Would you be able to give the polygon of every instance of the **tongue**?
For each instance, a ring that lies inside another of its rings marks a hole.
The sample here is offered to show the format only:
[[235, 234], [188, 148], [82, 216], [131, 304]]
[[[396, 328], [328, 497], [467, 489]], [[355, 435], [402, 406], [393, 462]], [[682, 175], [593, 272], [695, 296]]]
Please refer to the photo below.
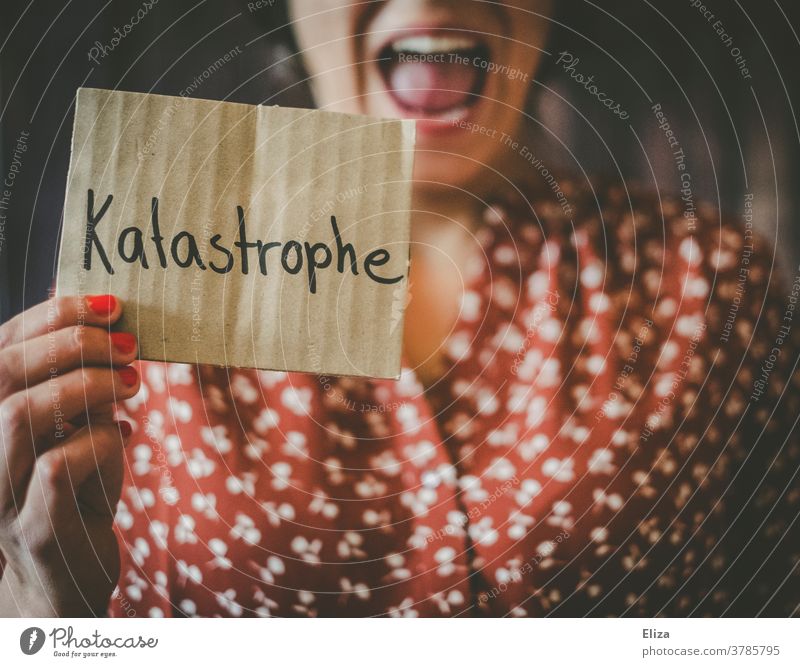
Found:
[[396, 62], [389, 72], [388, 83], [397, 99], [405, 106], [424, 112], [432, 113], [445, 111], [465, 104], [475, 86], [478, 74], [476, 69], [470, 65], [449, 63], [405, 62]]

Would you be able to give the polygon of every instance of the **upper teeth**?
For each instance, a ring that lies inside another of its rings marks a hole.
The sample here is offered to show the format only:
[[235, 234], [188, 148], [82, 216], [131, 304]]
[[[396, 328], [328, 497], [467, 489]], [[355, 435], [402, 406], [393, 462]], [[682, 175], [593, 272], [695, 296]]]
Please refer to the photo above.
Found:
[[419, 35], [399, 39], [392, 44], [392, 47], [395, 52], [410, 52], [423, 54], [436, 53], [448, 53], [476, 48], [478, 44], [476, 40], [463, 36], [441, 36]]

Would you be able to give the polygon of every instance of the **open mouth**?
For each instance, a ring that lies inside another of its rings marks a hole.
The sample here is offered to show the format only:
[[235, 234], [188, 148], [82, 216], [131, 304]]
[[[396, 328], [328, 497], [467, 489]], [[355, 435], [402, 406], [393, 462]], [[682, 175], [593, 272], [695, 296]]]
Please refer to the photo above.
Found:
[[380, 68], [388, 91], [397, 105], [406, 111], [421, 115], [440, 118], [450, 116], [456, 116], [480, 99], [486, 80], [486, 70], [479, 63], [488, 62], [490, 53], [487, 45], [479, 39], [466, 35], [443, 35], [421, 34], [396, 39], [382, 48], [379, 54]]

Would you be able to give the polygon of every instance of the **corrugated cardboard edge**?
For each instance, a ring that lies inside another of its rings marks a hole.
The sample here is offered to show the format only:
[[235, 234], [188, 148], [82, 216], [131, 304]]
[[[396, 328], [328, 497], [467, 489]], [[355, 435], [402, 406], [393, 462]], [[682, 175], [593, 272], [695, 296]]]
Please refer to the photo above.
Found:
[[[410, 242], [411, 222], [411, 209], [413, 198], [413, 177], [415, 158], [416, 132], [416, 122], [412, 119], [384, 118], [324, 110], [327, 114], [333, 114], [353, 119], [373, 118], [377, 121], [400, 122], [404, 139], [411, 153], [410, 174], [412, 181], [408, 189], [405, 209], [408, 213], [408, 253], [405, 274], [406, 289], [404, 297], [405, 301], [397, 327], [403, 332], [405, 324], [405, 314], [408, 302], [409, 279], [411, 264], [411, 246]], [[79, 87], [76, 91], [72, 129], [72, 135], [70, 139], [70, 157], [65, 192], [64, 212], [66, 213], [71, 181], [73, 177], [74, 165], [73, 158], [75, 147], [76, 126], [78, 122], [78, 114], [82, 92], [91, 90], [109, 92], [109, 89], [86, 87]], [[59, 254], [56, 278], [56, 296], [64, 296], [64, 288], [61, 283], [64, 239], [64, 219], [62, 215], [61, 237], [59, 245]], [[376, 379], [386, 379], [397, 380], [401, 377], [403, 364], [402, 335], [397, 371], [392, 375], [351, 376], [325, 372], [325, 376], [338, 377], [372, 377]], [[201, 98], [187, 98], [191, 100], [250, 108], [254, 106], [277, 107], [279, 105], [253, 105], [223, 100], [212, 100]], [[183, 96], [162, 95], [155, 93], [145, 93], [130, 91], [112, 90], [117, 92], [135, 96], [153, 96], [172, 99], [184, 99]], [[304, 370], [287, 369], [280, 369], [280, 372], [305, 373], [315, 375], [319, 374]], [[168, 363], [164, 359], [142, 356], [140, 360]], [[317, 111], [317, 110], [293, 107], [280, 107], [286, 109], [301, 112]], [[216, 366], [222, 368], [239, 368], [231, 365], [223, 366], [204, 362], [204, 365]], [[277, 370], [266, 368], [256, 368], [256, 370]], [[190, 362], [174, 362], [178, 363], [192, 363]]]

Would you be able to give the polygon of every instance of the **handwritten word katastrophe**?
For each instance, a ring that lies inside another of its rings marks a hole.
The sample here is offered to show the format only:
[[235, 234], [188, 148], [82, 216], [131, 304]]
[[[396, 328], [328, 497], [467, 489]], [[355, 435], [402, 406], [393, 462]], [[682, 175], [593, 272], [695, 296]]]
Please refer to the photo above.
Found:
[[[359, 275], [357, 254], [353, 244], [343, 242], [335, 216], [329, 217], [335, 244], [334, 248], [323, 242], [313, 243], [290, 240], [286, 242], [250, 240], [247, 235], [245, 214], [241, 206], [237, 206], [238, 222], [238, 233], [232, 244], [223, 242], [223, 234], [215, 234], [208, 240], [215, 258], [204, 262], [194, 235], [188, 231], [180, 231], [168, 239], [162, 235], [159, 224], [159, 200], [154, 196], [151, 201], [150, 234], [135, 225], [120, 230], [116, 244], [117, 254], [122, 261], [131, 264], [137, 263], [144, 269], [149, 269], [155, 260], [163, 270], [171, 263], [180, 268], [196, 267], [201, 270], [210, 270], [219, 274], [226, 274], [237, 268], [246, 276], [254, 264], [263, 276], [268, 276], [268, 265], [279, 266], [288, 274], [297, 275], [305, 268], [309, 290], [313, 295], [317, 289], [317, 271], [331, 266], [336, 258], [336, 270], [342, 275], [348, 270], [354, 275]], [[109, 195], [96, 213], [94, 190], [89, 189], [87, 200], [87, 224], [83, 258], [83, 269], [91, 270], [95, 253], [107, 272], [112, 275], [116, 272], [109, 259], [109, 254], [97, 235], [97, 228], [112, 203], [113, 195]], [[385, 277], [377, 273], [375, 269], [389, 263], [390, 253], [381, 247], [366, 254], [362, 267], [367, 277], [379, 284], [391, 284], [399, 282], [404, 276]]]

